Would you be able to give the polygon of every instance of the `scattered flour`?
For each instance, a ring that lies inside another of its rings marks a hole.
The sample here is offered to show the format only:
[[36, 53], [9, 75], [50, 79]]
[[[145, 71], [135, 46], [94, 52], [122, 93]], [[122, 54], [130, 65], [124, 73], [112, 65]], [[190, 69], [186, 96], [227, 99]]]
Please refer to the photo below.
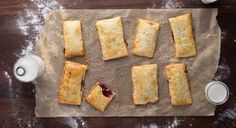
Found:
[[221, 34], [221, 43], [223, 43], [223, 40], [226, 39], [227, 33], [226, 31], [222, 31]]
[[42, 127], [38, 120], [36, 119], [38, 118], [32, 117], [33, 118], [25, 117], [17, 117], [16, 119], [16, 123], [17, 122], [19, 127], [22, 128], [41, 128]]
[[79, 117], [75, 118], [70, 117], [66, 117], [64, 118], [60, 118], [59, 121], [67, 126], [71, 128], [88, 128], [87, 123], [85, 120]]
[[30, 30], [29, 26], [27, 26], [23, 17], [19, 17], [16, 21], [16, 23], [21, 33], [25, 36], [29, 35], [29, 28]]
[[192, 127], [192, 123], [191, 124], [190, 122], [189, 127]]
[[48, 12], [49, 11], [52, 9], [62, 9], [63, 7], [60, 3], [55, 0], [48, 1], [42, 0], [30, 0], [37, 8], [36, 14], [37, 12], [38, 16], [37, 14], [36, 16], [34, 11], [30, 11], [30, 13], [34, 13], [33, 14], [35, 21], [38, 19], [39, 19], [39, 21], [41, 16], [45, 16]]
[[182, 123], [180, 122], [184, 120], [180, 120], [176, 118], [178, 117], [175, 117], [173, 121], [171, 122], [168, 121], [167, 125], [163, 126], [166, 128], [175, 128], [180, 127], [178, 126]]
[[42, 128], [42, 124], [39, 122], [38, 118], [35, 117], [31, 115], [23, 115], [16, 112], [17, 113], [11, 114], [7, 117], [9, 118], [5, 118], [4, 120], [1, 120], [1, 127], [6, 128], [16, 127], [19, 128]]
[[29, 41], [26, 46], [22, 46], [21, 53], [20, 54], [21, 56], [28, 55], [33, 53], [34, 46], [32, 42], [30, 41]]
[[3, 72], [4, 77], [7, 81], [8, 82], [7, 86], [9, 87], [9, 94], [12, 98], [14, 95], [12, 84], [12, 79], [8, 72], [6, 71]]
[[[173, 121], [169, 121], [165, 124], [163, 125], [159, 125], [152, 123], [147, 125], [141, 124], [140, 123], [135, 126], [135, 128], [176, 128], [180, 127], [182, 121], [185, 121], [183, 120], [177, 119], [177, 117], [175, 117]], [[192, 125], [191, 123], [190, 125]]]
[[215, 121], [216, 124], [221, 124], [227, 122], [227, 124], [229, 124], [235, 127], [236, 127], [236, 121], [235, 123], [236, 117], [236, 102], [235, 104], [222, 112], [221, 112], [216, 116], [218, 117]]
[[218, 69], [214, 78], [214, 80], [220, 81], [224, 81], [225, 80], [229, 77], [231, 73], [230, 68], [224, 61], [223, 61], [219, 64]]
[[40, 0], [30, 0], [30, 2], [37, 8], [35, 9], [31, 9], [26, 6], [24, 10], [19, 13], [19, 17], [16, 21], [17, 26], [23, 36], [26, 36], [26, 40], [25, 41], [27, 46], [21, 46], [22, 48], [20, 52], [21, 53], [14, 54], [18, 57], [19, 57], [30, 54], [34, 51], [33, 50], [34, 46], [37, 41], [38, 40], [40, 31], [43, 24], [45, 15], [52, 9], [61, 9], [63, 8], [61, 4], [54, 0], [50, 1]]
[[184, 4], [185, 3], [171, 0], [166, 0], [162, 1], [160, 5], [155, 2], [157, 1], [153, 0], [152, 1], [152, 6], [147, 8], [147, 9], [151, 9], [160, 8], [158, 7], [163, 8], [168, 8], [166, 9], [173, 8], [180, 8], [184, 6]]
[[71, 128], [78, 128], [79, 125], [78, 124], [76, 120], [76, 119], [69, 117], [67, 118], [63, 118], [59, 120], [61, 122], [67, 126]]
[[153, 123], [152, 123], [148, 125], [137, 124], [135, 127], [136, 128], [161, 128], [159, 126]]
[[[228, 37], [226, 36], [228, 36], [231, 34], [226, 31], [222, 31], [221, 34], [221, 44], [225, 42], [224, 40]], [[232, 42], [235, 43], [236, 43], [236, 39], [233, 39]]]
[[[43, 127], [40, 121], [39, 120], [41, 119], [34, 117], [36, 116], [31, 116], [34, 114], [30, 113], [28, 114], [30, 115], [23, 115], [18, 113], [14, 113], [14, 114], [9, 115], [9, 117], [3, 120], [3, 122], [1, 124], [2, 127], [6, 128], [15, 126], [19, 128], [41, 128]], [[82, 118], [78, 117], [79, 118], [66, 117], [64, 118], [57, 118], [57, 122], [58, 121], [62, 124], [64, 124], [64, 127], [69, 128], [88, 128], [87, 122]], [[150, 127], [153, 128], [157, 128], [155, 127]]]
[[8, 86], [11, 87], [12, 85], [12, 81], [11, 76], [7, 73], [9, 72], [5, 71], [3, 73], [6, 80], [7, 78], [8, 84]]
[[226, 118], [234, 120], [236, 119], [236, 104], [233, 104], [235, 105], [230, 108], [225, 110], [221, 113], [219, 113], [219, 117], [218, 120], [222, 121]]
[[88, 128], [87, 122], [82, 118], [80, 117], [76, 117], [76, 120], [78, 120], [82, 127], [83, 128]]
[[236, 108], [231, 108], [233, 109], [226, 109], [223, 113], [220, 118], [222, 120], [224, 118], [228, 118], [234, 120], [236, 119]]
[[170, 0], [164, 0], [161, 4], [161, 8], [180, 8], [184, 6], [184, 3], [176, 1]]

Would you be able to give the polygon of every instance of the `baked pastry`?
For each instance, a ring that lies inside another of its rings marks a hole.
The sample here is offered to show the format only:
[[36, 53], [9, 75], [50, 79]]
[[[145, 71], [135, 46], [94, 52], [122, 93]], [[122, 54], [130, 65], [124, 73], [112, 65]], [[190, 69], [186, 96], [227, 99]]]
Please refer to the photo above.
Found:
[[77, 56], [81, 56], [85, 54], [83, 38], [81, 28], [81, 21], [77, 20], [72, 20], [74, 21], [63, 21], [63, 28], [64, 44], [64, 55], [67, 57]]
[[170, 64], [166, 66], [165, 67], [165, 71], [166, 77], [169, 83], [169, 89], [171, 100], [171, 104], [174, 105], [181, 105], [192, 104], [192, 99], [188, 83], [187, 75], [186, 70], [185, 64], [183, 63], [179, 63], [177, 64]]
[[81, 65], [83, 64], [67, 61], [66, 60], [65, 64], [61, 79], [61, 84], [59, 89], [58, 96], [59, 103], [76, 105], [80, 105], [81, 103], [82, 96], [83, 90], [83, 82], [87, 68], [87, 65]]
[[191, 13], [188, 13], [186, 14], [172, 18], [169, 18], [169, 20], [173, 34], [175, 43], [176, 53], [175, 53], [177, 58], [191, 57], [196, 55], [196, 50], [194, 38], [192, 27], [192, 17]]
[[128, 54], [126, 44], [124, 38], [123, 28], [121, 16], [113, 18], [97, 21], [96, 26], [98, 33], [102, 49], [103, 59], [104, 60], [108, 60], [123, 57], [128, 56]]
[[155, 103], [158, 99], [158, 87], [157, 68], [157, 64], [148, 64], [150, 65], [134, 66], [133, 66], [131, 71], [132, 75], [133, 89], [133, 101], [135, 105], [151, 103]]
[[138, 22], [136, 30], [136, 36], [133, 44], [132, 53], [136, 55], [141, 56], [152, 58], [154, 54], [157, 40], [158, 36], [159, 30], [160, 25], [159, 24], [152, 21], [140, 19], [138, 19]]
[[98, 82], [97, 82], [90, 91], [88, 95], [86, 97], [86, 101], [90, 104], [95, 108], [100, 111], [103, 112], [108, 105], [111, 101], [113, 98], [115, 94], [115, 93], [111, 91], [111, 90], [107, 88], [105, 84]]

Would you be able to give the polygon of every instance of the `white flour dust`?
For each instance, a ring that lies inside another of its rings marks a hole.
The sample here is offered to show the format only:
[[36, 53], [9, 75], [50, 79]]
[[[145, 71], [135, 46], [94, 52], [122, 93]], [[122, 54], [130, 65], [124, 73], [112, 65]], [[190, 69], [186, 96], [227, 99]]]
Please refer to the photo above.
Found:
[[231, 108], [233, 109], [226, 109], [221, 115], [219, 119], [222, 120], [225, 118], [228, 118], [234, 120], [236, 119], [236, 108]]
[[[231, 34], [226, 31], [222, 31], [221, 34], [221, 43], [222, 45], [225, 41], [226, 43], [225, 39], [230, 38], [226, 36], [233, 36]], [[233, 39], [232, 42], [235, 43], [236, 43], [236, 39]]]
[[20, 128], [41, 128], [42, 127], [37, 119], [35, 118], [31, 119], [33, 118], [22, 117], [18, 117], [17, 119], [16, 117], [16, 122], [17, 122]]
[[76, 119], [69, 117], [67, 118], [65, 118], [59, 119], [60, 122], [71, 128], [78, 128], [78, 124], [76, 120]]
[[172, 122], [170, 122], [168, 121], [167, 125], [163, 126], [166, 128], [175, 128], [180, 127], [178, 126], [182, 123], [180, 122], [185, 120], [181, 120], [177, 119], [177, 118], [176, 116]]
[[11, 77], [6, 70], [5, 72], [4, 70], [3, 75], [4, 73], [4, 77], [8, 82], [8, 86], [11, 87], [12, 85], [12, 81]]
[[40, 11], [40, 12], [44, 17], [48, 12], [49, 11], [52, 9], [62, 9], [63, 7], [61, 4], [54, 0], [55, 1], [51, 1], [39, 0], [30, 0], [35, 3], [35, 4], [38, 8]]
[[18, 57], [19, 57], [30, 54], [34, 51], [33, 50], [34, 46], [37, 41], [38, 40], [40, 31], [44, 21], [44, 17], [48, 12], [49, 10], [54, 9], [61, 9], [63, 8], [61, 4], [54, 0], [50, 1], [40, 0], [32, 0], [28, 1], [31, 2], [33, 7], [37, 7], [33, 9], [29, 9], [32, 7], [29, 7], [25, 6], [25, 8], [23, 11], [19, 12], [19, 17], [16, 21], [17, 26], [23, 36], [27, 37], [26, 38], [24, 41], [26, 44], [26, 46], [21, 46], [22, 48], [20, 52], [21, 53], [14, 54]]
[[152, 123], [147, 125], [141, 124], [140, 123], [135, 126], [135, 128], [176, 128], [180, 127], [182, 121], [183, 121], [185, 120], [181, 120], [176, 117], [171, 121], [168, 121], [167, 123], [163, 125], [159, 125]]
[[33, 52], [34, 46], [32, 42], [30, 41], [29, 41], [26, 46], [22, 46], [21, 53], [20, 54], [21, 56], [28, 55], [32, 54]]
[[3, 72], [4, 78], [5, 78], [7, 82], [7, 86], [9, 87], [9, 95], [12, 96], [13, 96], [14, 93], [13, 92], [12, 82], [12, 78], [11, 77], [7, 71], [5, 71]]
[[148, 125], [138, 124], [134, 127], [136, 128], [161, 128], [159, 126], [153, 123], [152, 123]]
[[236, 117], [236, 102], [235, 104], [222, 112], [221, 111], [218, 115], [218, 117], [215, 122], [217, 124], [221, 124], [227, 122], [227, 124], [229, 124], [235, 127], [236, 127], [236, 121], [235, 123]]
[[162, 1], [160, 5], [159, 6], [159, 2], [158, 5], [155, 0], [152, 1], [152, 6], [147, 8], [148, 9], [154, 9], [159, 7], [162, 8], [168, 8], [166, 9], [173, 8], [179, 8], [184, 7], [184, 3], [182, 2], [175, 1], [171, 0], [166, 0]]
[[29, 29], [29, 25], [28, 27], [25, 23], [25, 21], [23, 17], [19, 17], [16, 21], [16, 23], [21, 33], [25, 36], [29, 35], [29, 31], [28, 33]]
[[88, 128], [87, 123], [85, 120], [79, 117], [75, 118], [69, 117], [65, 117], [67, 118], [59, 118], [59, 121], [64, 124], [70, 128]]
[[227, 33], [226, 31], [222, 31], [221, 34], [221, 43], [223, 43], [223, 40], [226, 39]]
[[189, 126], [191, 128], [192, 127], [192, 123], [190, 123]]
[[229, 77], [231, 73], [230, 68], [223, 60], [219, 65], [217, 71], [215, 75], [214, 80], [220, 81], [224, 81], [225, 80]]
[[82, 127], [83, 128], [88, 128], [87, 122], [82, 118], [78, 117], [74, 118], [79, 121], [79, 123]]
[[180, 8], [184, 6], [184, 3], [176, 1], [170, 0], [164, 0], [161, 4], [161, 8]]
[[0, 121], [2, 121], [1, 123], [1, 127], [6, 128], [10, 128], [14, 127], [21, 128], [42, 128], [42, 124], [38, 121], [41, 120], [37, 118], [33, 116], [32, 116], [33, 114], [31, 113], [29, 114], [32, 114], [32, 115], [24, 115], [20, 114], [18, 112], [13, 114], [8, 115], [8, 117], [3, 120]]

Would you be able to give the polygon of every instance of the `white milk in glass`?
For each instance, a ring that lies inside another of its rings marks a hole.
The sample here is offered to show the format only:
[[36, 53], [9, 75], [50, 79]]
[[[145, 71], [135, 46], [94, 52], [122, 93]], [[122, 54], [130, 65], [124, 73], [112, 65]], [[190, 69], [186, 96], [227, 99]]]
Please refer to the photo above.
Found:
[[44, 70], [44, 64], [43, 60], [39, 57], [35, 55], [27, 55], [22, 57], [15, 63], [14, 68], [14, 76], [19, 80], [23, 82], [31, 82], [35, 80], [36, 79], [41, 76]]
[[213, 81], [209, 83], [208, 83], [206, 87], [205, 88], [205, 93], [207, 100], [211, 103], [215, 105], [219, 105], [225, 103], [227, 100], [229, 96], [229, 90], [227, 86], [223, 83], [219, 81]]

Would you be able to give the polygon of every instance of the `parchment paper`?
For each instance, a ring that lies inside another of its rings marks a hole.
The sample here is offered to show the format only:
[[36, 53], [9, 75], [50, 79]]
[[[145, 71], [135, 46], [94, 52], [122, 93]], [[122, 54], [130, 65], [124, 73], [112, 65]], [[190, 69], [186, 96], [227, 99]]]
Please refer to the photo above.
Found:
[[[215, 106], [208, 103], [204, 95], [204, 88], [206, 84], [212, 80], [217, 69], [220, 53], [220, 36], [221, 32], [216, 19], [217, 9], [122, 9], [116, 10], [112, 9], [104, 10], [54, 10], [50, 12], [45, 20], [45, 24], [41, 33], [41, 37], [36, 47], [36, 53], [44, 59], [46, 66], [46, 70], [42, 77], [36, 81], [36, 105], [35, 112], [37, 117], [79, 116], [83, 117], [110, 116], [210, 116], [214, 115]], [[92, 86], [98, 81], [105, 83], [117, 94], [103, 114], [93, 108], [83, 99], [81, 106], [65, 105], [57, 103], [57, 94], [60, 83], [60, 79], [65, 59], [89, 65], [85, 80], [84, 95], [87, 95]], [[102, 54], [97, 32], [95, 28], [96, 21], [101, 19], [114, 17], [117, 16], [122, 16], [124, 26], [125, 38], [128, 44], [129, 53], [128, 57], [102, 62]], [[159, 99], [158, 103], [139, 106], [134, 106], [132, 99], [131, 67], [134, 65], [148, 64], [151, 63], [157, 63], [159, 66], [158, 78], [159, 84]], [[184, 59], [174, 59], [175, 50], [168, 18], [183, 14], [191, 11], [193, 18], [193, 27], [197, 48], [197, 56], [192, 58]], [[193, 99], [193, 104], [186, 106], [174, 106], [170, 105], [170, 100], [168, 86], [163, 72], [164, 66], [172, 62], [183, 62], [187, 65], [190, 89]], [[132, 55], [130, 51], [135, 34], [136, 20], [138, 18], [150, 19], [161, 24], [159, 38], [157, 42], [155, 55], [153, 59], [139, 57]], [[85, 57], [64, 58], [63, 54], [63, 47], [62, 26], [61, 24], [63, 20], [81, 19], [86, 52]]]

